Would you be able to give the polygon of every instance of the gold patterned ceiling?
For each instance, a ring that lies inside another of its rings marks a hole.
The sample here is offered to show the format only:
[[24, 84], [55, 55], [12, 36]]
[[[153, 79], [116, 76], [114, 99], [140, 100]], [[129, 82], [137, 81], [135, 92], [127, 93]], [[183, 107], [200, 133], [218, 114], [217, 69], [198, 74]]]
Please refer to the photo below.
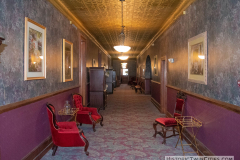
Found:
[[[123, 54], [130, 55], [133, 57], [139, 55], [141, 51], [143, 51], [153, 38], [166, 24], [171, 22], [168, 20], [174, 21], [179, 14], [184, 9], [189, 5], [190, 5], [193, 0], [125, 0], [123, 3], [123, 22], [124, 26], [125, 40], [124, 45], [130, 46], [131, 50]], [[94, 38], [110, 55], [115, 56], [120, 53], [114, 50], [113, 46], [119, 45], [119, 35], [121, 31], [122, 17], [122, 12], [121, 1], [117, 0], [48, 0], [52, 3], [63, 13], [66, 15], [66, 10], [71, 13], [72, 16], [79, 20], [81, 24]]]

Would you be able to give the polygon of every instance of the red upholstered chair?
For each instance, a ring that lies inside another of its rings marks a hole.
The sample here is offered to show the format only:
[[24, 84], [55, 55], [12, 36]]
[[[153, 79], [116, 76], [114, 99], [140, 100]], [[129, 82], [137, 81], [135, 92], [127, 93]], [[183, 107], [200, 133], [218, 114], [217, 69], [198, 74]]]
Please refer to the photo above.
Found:
[[103, 116], [99, 114], [97, 108], [89, 107], [83, 107], [82, 102], [82, 98], [83, 100], [82, 95], [74, 93], [76, 94], [72, 94], [73, 101], [76, 108], [79, 108], [79, 112], [78, 110], [76, 121], [80, 123], [80, 125], [85, 124], [92, 124], [94, 133], [96, 131], [95, 129], [95, 125], [100, 122], [100, 125], [103, 126], [102, 121], [103, 123]]
[[[177, 98], [176, 100], [174, 112], [173, 116], [175, 117], [171, 118], [159, 118], [155, 119], [155, 122], [153, 123], [153, 127], [155, 131], [155, 134], [152, 136], [156, 138], [156, 135], [159, 134], [164, 138], [162, 144], [166, 144], [166, 138], [169, 138], [173, 136], [179, 135], [180, 134], [175, 134], [175, 126], [177, 126], [177, 123], [175, 119], [176, 116], [182, 116], [185, 102], [186, 97], [183, 92], [178, 92], [177, 94]], [[161, 125], [162, 129], [162, 131], [158, 132], [156, 127], [158, 124]], [[167, 136], [166, 137], [166, 132], [168, 131], [173, 131], [173, 135]], [[172, 128], [172, 130], [168, 130], [171, 128]]]
[[55, 114], [55, 109], [53, 105], [47, 103], [47, 111], [49, 119], [52, 136], [53, 144], [54, 144], [52, 148], [53, 151], [52, 156], [54, 156], [57, 150], [58, 146], [63, 147], [73, 147], [82, 146], [86, 147], [84, 149], [86, 155], [89, 155], [89, 152], [87, 151], [89, 144], [89, 143], [85, 136], [84, 135], [83, 131], [77, 127], [76, 122], [57, 122]]

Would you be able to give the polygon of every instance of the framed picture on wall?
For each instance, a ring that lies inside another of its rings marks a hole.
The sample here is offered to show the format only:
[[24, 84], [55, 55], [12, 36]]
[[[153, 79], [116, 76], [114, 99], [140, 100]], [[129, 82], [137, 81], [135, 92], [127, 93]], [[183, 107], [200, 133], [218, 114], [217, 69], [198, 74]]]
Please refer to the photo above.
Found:
[[189, 39], [188, 42], [188, 80], [197, 83], [199, 83], [207, 85], [207, 31]]
[[24, 49], [24, 80], [28, 80], [45, 79], [46, 77], [46, 27], [45, 27], [30, 19], [26, 17], [25, 18], [25, 30]]
[[157, 77], [158, 73], [158, 62], [157, 55], [155, 55], [154, 58], [154, 75], [156, 75]]
[[73, 81], [73, 43], [70, 42], [64, 39], [63, 39], [62, 56], [63, 57], [62, 61], [63, 81], [64, 82]]
[[92, 59], [92, 67], [96, 67], [96, 63], [95, 59]]

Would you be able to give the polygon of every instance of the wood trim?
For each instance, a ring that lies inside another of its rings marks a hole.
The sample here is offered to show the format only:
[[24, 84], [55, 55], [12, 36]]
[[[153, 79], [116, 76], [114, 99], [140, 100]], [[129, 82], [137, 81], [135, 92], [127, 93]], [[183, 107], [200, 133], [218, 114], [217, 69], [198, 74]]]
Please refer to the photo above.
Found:
[[151, 81], [151, 82], [159, 84], [160, 84], [162, 83], [152, 80]]
[[25, 100], [19, 102], [13, 103], [6, 105], [0, 107], [0, 114], [1, 114], [8, 111], [18, 108], [19, 108], [26, 105], [39, 101], [43, 99], [45, 99], [49, 97], [51, 97], [55, 95], [60, 94], [67, 91], [74, 89], [79, 87], [80, 86], [77, 86], [73, 87], [66, 89], [50, 93], [49, 93], [39, 96]]
[[40, 159], [51, 149], [53, 145], [52, 140], [52, 136], [50, 136], [46, 139], [40, 144], [36, 147], [29, 153], [24, 157], [23, 156], [22, 160], [27, 160]]
[[151, 101], [154, 105], [159, 111], [161, 114], [161, 105], [152, 97], [151, 96]]
[[[210, 151], [203, 143], [196, 138], [197, 146], [198, 144], [198, 149], [200, 156], [215, 156], [215, 154]], [[189, 131], [188, 132], [186, 128], [183, 132], [183, 137], [186, 142], [189, 143], [194, 142], [192, 141], [194, 140], [192, 135]], [[168, 111], [166, 114], [167, 117], [173, 118], [172, 113], [171, 115]], [[196, 148], [194, 144], [192, 146], [191, 144], [191, 148], [196, 152]], [[178, 146], [176, 147], [180, 147], [182, 146]]]
[[190, 96], [192, 96], [205, 101], [219, 106], [226, 109], [230, 111], [232, 111], [236, 113], [240, 114], [240, 107], [235, 105], [231, 104], [218, 100], [203, 96], [199, 94], [194, 93], [189, 91], [184, 90], [180, 88], [169, 85], [165, 86], [167, 87], [178, 91], [181, 91], [185, 93]]

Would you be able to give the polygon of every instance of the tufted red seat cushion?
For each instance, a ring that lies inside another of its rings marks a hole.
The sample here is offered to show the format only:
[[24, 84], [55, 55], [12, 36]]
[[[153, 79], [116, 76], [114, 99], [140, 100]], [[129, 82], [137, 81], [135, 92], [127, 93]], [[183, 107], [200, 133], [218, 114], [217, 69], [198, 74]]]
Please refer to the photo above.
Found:
[[172, 126], [177, 125], [177, 123], [175, 119], [176, 118], [159, 118], [155, 119], [155, 121], [163, 125], [168, 126]]
[[102, 117], [98, 115], [92, 115], [92, 118], [96, 121]]
[[77, 122], [57, 122], [57, 126], [58, 125], [60, 129], [71, 129], [79, 131], [78, 130], [76, 123]]
[[74, 104], [77, 109], [78, 107], [80, 112], [81, 111], [83, 106], [82, 105], [82, 97], [79, 95], [75, 94], [74, 96], [73, 94]]

